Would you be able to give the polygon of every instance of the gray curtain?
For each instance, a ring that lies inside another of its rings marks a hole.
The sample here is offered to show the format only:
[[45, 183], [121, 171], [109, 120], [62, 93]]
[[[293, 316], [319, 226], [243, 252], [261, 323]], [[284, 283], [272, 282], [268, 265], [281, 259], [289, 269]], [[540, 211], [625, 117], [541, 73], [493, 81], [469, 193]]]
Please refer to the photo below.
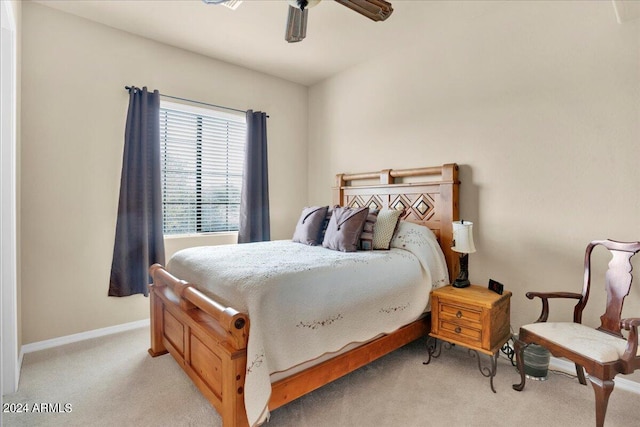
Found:
[[154, 263], [164, 264], [164, 248], [163, 235], [160, 157], [159, 116], [160, 96], [158, 91], [149, 94], [146, 87], [141, 89], [133, 87], [129, 89], [129, 107], [126, 124], [125, 139], [115, 240], [108, 295], [121, 297], [136, 294], [148, 295], [147, 285], [151, 282], [148, 272], [149, 266]]
[[247, 141], [244, 168], [244, 175], [240, 206], [240, 219], [238, 239], [238, 243], [244, 243], [270, 240], [269, 201], [267, 155], [267, 114], [263, 112], [255, 112], [248, 110], [246, 114], [247, 130]]

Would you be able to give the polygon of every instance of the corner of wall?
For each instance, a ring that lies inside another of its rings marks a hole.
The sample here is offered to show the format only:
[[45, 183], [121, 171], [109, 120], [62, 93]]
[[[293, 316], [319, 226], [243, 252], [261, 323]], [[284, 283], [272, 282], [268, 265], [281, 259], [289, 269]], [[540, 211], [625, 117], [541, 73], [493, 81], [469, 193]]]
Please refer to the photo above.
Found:
[[[21, 173], [21, 69], [22, 47], [22, 2], [18, 0], [12, 0], [12, 4], [15, 15], [16, 23], [16, 137], [16, 222], [16, 271], [17, 293], [17, 325], [18, 349], [22, 347], [22, 330], [21, 307], [21, 255], [20, 235], [21, 223], [21, 210], [20, 195], [21, 183], [20, 179]], [[20, 365], [22, 359], [20, 357]]]

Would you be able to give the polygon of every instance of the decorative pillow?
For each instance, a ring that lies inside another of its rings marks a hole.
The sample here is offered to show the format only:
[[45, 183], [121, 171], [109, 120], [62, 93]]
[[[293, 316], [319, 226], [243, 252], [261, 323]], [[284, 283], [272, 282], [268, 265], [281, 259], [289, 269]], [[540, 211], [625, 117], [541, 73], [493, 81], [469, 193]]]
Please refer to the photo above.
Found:
[[404, 212], [403, 210], [387, 209], [383, 209], [378, 214], [373, 233], [373, 249], [377, 249], [390, 250], [390, 243], [397, 228], [399, 220]]
[[314, 246], [320, 244], [322, 240], [321, 234], [324, 221], [329, 207], [327, 206], [322, 207], [316, 206], [304, 208], [296, 226], [292, 241]]
[[364, 226], [370, 208], [359, 208], [355, 209], [347, 207], [335, 207], [330, 220], [324, 237], [323, 244], [325, 248], [347, 252], [353, 252], [357, 250], [358, 246], [358, 242]]
[[375, 209], [374, 210], [370, 210], [366, 218], [363, 230], [360, 236], [358, 248], [361, 250], [373, 250], [373, 238], [374, 226], [376, 222], [379, 211]]

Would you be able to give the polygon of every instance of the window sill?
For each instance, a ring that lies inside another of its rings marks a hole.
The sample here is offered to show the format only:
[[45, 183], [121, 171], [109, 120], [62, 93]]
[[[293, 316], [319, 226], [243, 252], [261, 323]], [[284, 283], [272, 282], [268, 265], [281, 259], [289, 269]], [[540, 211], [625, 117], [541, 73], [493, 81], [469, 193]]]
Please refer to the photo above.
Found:
[[199, 238], [212, 238], [219, 237], [236, 236], [237, 238], [238, 232], [236, 231], [231, 231], [227, 232], [217, 232], [205, 233], [183, 234], [177, 234], [165, 235], [163, 236], [164, 240], [173, 240]]

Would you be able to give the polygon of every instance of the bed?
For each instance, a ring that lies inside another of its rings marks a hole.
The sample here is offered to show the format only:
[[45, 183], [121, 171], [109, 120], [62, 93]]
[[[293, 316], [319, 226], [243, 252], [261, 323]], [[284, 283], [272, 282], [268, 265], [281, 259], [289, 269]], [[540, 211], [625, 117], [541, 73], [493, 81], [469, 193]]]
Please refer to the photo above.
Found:
[[[168, 269], [156, 264], [149, 269], [154, 282], [150, 286], [151, 320], [151, 346], [148, 352], [155, 357], [169, 352], [219, 413], [225, 427], [254, 425], [266, 420], [268, 412], [320, 387], [428, 333], [430, 329], [430, 316], [423, 312], [428, 303], [428, 288], [411, 297], [417, 307], [407, 308], [411, 304], [394, 301], [389, 295], [382, 297], [387, 304], [380, 312], [406, 312], [406, 316], [394, 313], [393, 323], [377, 323], [375, 316], [366, 310], [356, 315], [356, 306], [347, 307], [336, 316], [320, 316], [316, 322], [297, 321], [298, 330], [329, 330], [328, 335], [297, 348], [279, 347], [278, 334], [295, 336], [296, 328], [288, 330], [277, 322], [276, 314], [283, 316], [295, 311], [273, 305], [271, 310], [264, 308], [275, 299], [269, 294], [256, 296], [253, 303], [242, 304], [222, 288], [211, 288], [205, 281], [223, 280], [212, 275], [196, 274], [201, 262], [219, 252], [220, 248], [189, 251], [181, 256], [188, 261]], [[430, 229], [444, 262], [445, 276], [433, 273], [434, 277], [456, 277], [458, 255], [451, 250], [453, 221], [458, 219], [458, 167], [453, 163], [444, 166], [353, 174], [339, 174], [333, 192], [333, 203], [342, 206], [403, 210], [404, 234], [414, 230], [410, 224], [420, 224]], [[289, 242], [270, 242], [248, 245], [258, 247], [269, 245], [274, 253], [280, 251], [290, 259], [319, 259], [317, 270], [299, 268], [290, 279], [295, 283], [302, 283], [304, 275], [317, 279], [343, 263], [344, 269], [360, 274], [382, 264], [394, 262], [425, 265], [430, 263], [410, 254], [411, 239], [395, 237], [397, 247], [389, 251], [347, 254]], [[247, 257], [238, 252], [230, 256], [240, 261], [235, 280], [254, 293], [266, 286], [252, 287], [251, 272], [241, 260]], [[333, 322], [346, 324], [344, 339], [332, 330]], [[381, 271], [372, 270], [368, 281], [380, 277]], [[235, 245], [227, 249], [244, 252], [246, 245]], [[312, 349], [317, 342], [331, 347]], [[259, 352], [266, 346], [270, 360]], [[287, 297], [294, 298], [293, 288], [288, 288]], [[339, 295], [333, 303], [349, 299]], [[301, 303], [290, 300], [290, 308]], [[219, 258], [215, 264], [224, 264], [224, 258]], [[358, 320], [349, 326], [350, 317]], [[365, 264], [368, 270], [356, 270]], [[263, 271], [256, 276], [270, 276]], [[404, 295], [417, 291], [403, 290]], [[252, 313], [253, 330], [248, 313]], [[362, 322], [363, 316], [371, 321]], [[314, 289], [323, 288], [316, 283]], [[277, 358], [271, 353], [281, 353]]]

